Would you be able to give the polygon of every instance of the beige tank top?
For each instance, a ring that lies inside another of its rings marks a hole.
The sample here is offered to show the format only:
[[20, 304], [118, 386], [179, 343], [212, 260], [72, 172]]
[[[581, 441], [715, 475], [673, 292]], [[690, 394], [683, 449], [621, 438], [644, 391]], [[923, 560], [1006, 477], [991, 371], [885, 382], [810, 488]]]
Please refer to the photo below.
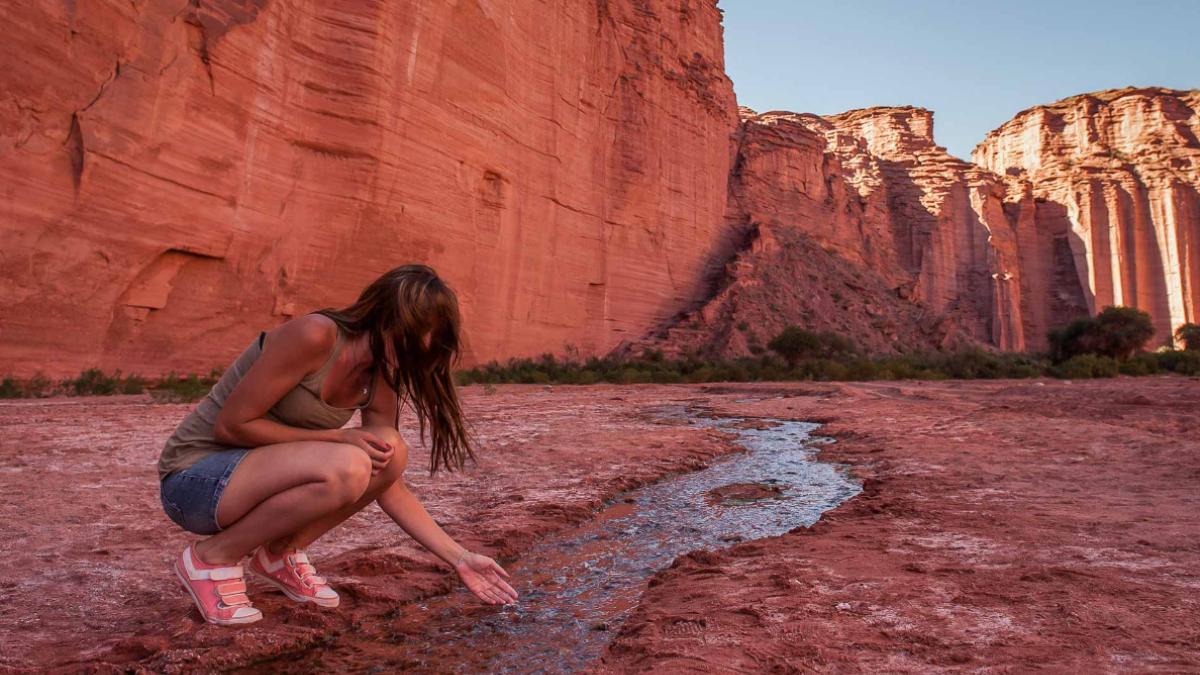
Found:
[[[262, 352], [266, 333], [262, 331], [225, 372], [209, 392], [179, 425], [166, 443], [158, 461], [158, 470], [161, 480], [173, 472], [189, 467], [209, 455], [236, 447], [224, 444], [215, 439], [214, 428], [217, 416], [228, 396]], [[343, 332], [339, 326], [335, 344], [326, 362], [317, 370], [307, 375], [268, 411], [265, 418], [285, 425], [308, 429], [336, 429], [346, 425], [355, 411], [369, 406], [374, 392], [373, 387], [365, 403], [354, 408], [341, 408], [330, 405], [321, 398], [322, 383], [344, 344]]]

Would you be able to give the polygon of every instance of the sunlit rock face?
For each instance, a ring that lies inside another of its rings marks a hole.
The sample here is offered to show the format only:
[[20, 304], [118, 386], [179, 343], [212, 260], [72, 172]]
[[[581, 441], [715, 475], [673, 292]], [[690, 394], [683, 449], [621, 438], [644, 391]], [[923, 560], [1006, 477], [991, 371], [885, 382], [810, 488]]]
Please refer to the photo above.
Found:
[[628, 0], [521, 2], [514, 0], [401, 0], [386, 3], [242, 0], [13, 3], [0, 11], [7, 28], [0, 61], [0, 374], [74, 374], [88, 365], [147, 374], [223, 367], [262, 329], [317, 307], [348, 304], [368, 281], [397, 263], [432, 263], [458, 291], [466, 319], [469, 362], [576, 347], [597, 354], [660, 323], [707, 292], [708, 266], [730, 255], [724, 215], [737, 109], [724, 69], [720, 15], [713, 0]]
[[1163, 344], [1176, 326], [1198, 320], [1200, 301], [1200, 91], [1185, 92], [1162, 89], [1124, 89], [1082, 95], [1027, 110], [988, 135], [972, 154], [976, 163], [1004, 177], [1023, 228], [1056, 242], [1052, 252], [1041, 246], [1025, 266], [1028, 288], [1027, 330], [1041, 331], [1057, 319], [1054, 303], [1070, 284], [1064, 264], [1071, 257], [1084, 304], [1090, 312], [1108, 305], [1136, 306], [1150, 313], [1156, 324], [1156, 341]]
[[405, 262], [432, 263], [457, 290], [465, 313], [467, 363], [547, 352], [601, 354], [622, 346], [751, 355], [787, 324], [837, 331], [878, 353], [984, 344], [1011, 350], [1043, 348], [1048, 330], [1110, 304], [1135, 305], [1153, 314], [1159, 343], [1200, 309], [1199, 93], [1151, 89], [1100, 92], [1025, 111], [986, 138], [969, 164], [934, 144], [932, 113], [912, 107], [871, 108], [830, 116], [738, 110], [723, 64], [721, 21], [715, 0], [623, 0], [520, 2], [513, 0], [399, 0], [389, 3], [240, 0], [14, 3], [0, 11], [9, 29], [0, 45], [0, 336], [0, 375], [69, 375], [91, 366], [149, 375], [223, 367], [261, 330], [316, 308], [347, 304], [378, 273]]

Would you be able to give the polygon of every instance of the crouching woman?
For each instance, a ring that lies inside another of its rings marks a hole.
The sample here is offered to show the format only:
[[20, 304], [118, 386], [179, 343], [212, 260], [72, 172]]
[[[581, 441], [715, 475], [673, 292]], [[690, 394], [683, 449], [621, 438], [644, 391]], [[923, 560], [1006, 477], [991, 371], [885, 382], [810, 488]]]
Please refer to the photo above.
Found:
[[[432, 518], [402, 480], [409, 452], [398, 431], [400, 403], [407, 401], [417, 413], [422, 439], [428, 430], [431, 472], [459, 469], [473, 455], [450, 370], [459, 350], [460, 318], [455, 295], [431, 268], [410, 264], [390, 270], [368, 286], [353, 305], [340, 310], [328, 309], [299, 317], [258, 335], [168, 439], [158, 463], [162, 507], [176, 524], [205, 538], [186, 547], [174, 560], [175, 573], [207, 622], [223, 625], [253, 623], [263, 617], [247, 595], [244, 568], [298, 602], [336, 608], [339, 596], [318, 573], [304, 550], [321, 536], [373, 502], [410, 536], [454, 568], [465, 585], [482, 600], [492, 604], [514, 602], [517, 596], [499, 564], [456, 543]], [[357, 409], [362, 411], [362, 427], [342, 428]]]

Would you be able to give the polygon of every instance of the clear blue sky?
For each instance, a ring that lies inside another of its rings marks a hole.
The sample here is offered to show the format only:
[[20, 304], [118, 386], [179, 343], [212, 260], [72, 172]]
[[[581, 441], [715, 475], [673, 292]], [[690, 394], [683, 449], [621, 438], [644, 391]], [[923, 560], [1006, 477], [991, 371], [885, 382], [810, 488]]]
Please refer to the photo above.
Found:
[[985, 134], [1027, 107], [1086, 92], [1132, 85], [1200, 89], [1200, 0], [990, 0], [907, 0], [721, 0], [719, 6], [724, 11], [726, 62], [740, 104], [762, 111], [776, 109], [827, 114], [876, 105], [916, 105], [935, 111], [935, 140], [964, 159]]

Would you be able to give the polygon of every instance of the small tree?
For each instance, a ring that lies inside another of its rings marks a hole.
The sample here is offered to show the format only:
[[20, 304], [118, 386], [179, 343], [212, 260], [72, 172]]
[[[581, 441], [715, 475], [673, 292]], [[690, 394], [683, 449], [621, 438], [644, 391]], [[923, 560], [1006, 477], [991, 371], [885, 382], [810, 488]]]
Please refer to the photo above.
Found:
[[1149, 314], [1136, 308], [1111, 306], [1104, 308], [1096, 318], [1098, 329], [1096, 339], [1098, 343], [1097, 353], [1123, 362], [1142, 349], [1154, 334], [1153, 322]]
[[1151, 317], [1146, 312], [1130, 307], [1109, 306], [1105, 308], [1095, 317], [1076, 320], [1064, 328], [1050, 332], [1051, 356], [1058, 363], [1080, 354], [1095, 354], [1123, 361], [1144, 347], [1154, 333]]
[[790, 325], [766, 345], [785, 359], [793, 366], [805, 359], [818, 358], [834, 358], [854, 353], [854, 344], [847, 337], [831, 332], [814, 332]]
[[1200, 351], [1200, 324], [1192, 323], [1187, 323], [1180, 326], [1175, 333], [1175, 337], [1176, 343], [1181, 345], [1185, 351]]
[[793, 366], [805, 358], [809, 358], [819, 353], [821, 342], [819, 337], [816, 333], [794, 326], [789, 326], [768, 343], [768, 348], [777, 353], [785, 359]]

